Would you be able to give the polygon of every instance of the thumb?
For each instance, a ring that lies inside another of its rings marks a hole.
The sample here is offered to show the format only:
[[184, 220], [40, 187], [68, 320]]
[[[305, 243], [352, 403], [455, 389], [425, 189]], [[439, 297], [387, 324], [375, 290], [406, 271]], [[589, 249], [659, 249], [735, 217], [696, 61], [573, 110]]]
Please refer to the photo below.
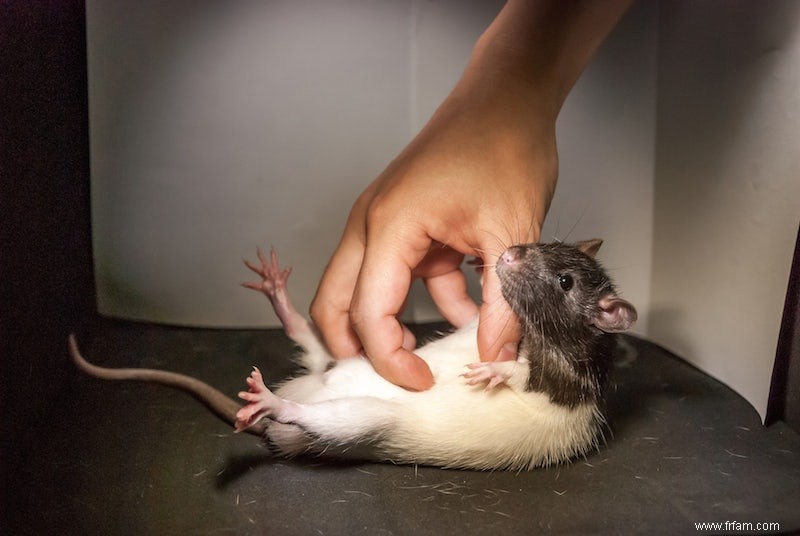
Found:
[[480, 310], [477, 336], [479, 353], [481, 361], [502, 361], [516, 359], [517, 349], [521, 335], [520, 323], [518, 318], [502, 295], [499, 278], [494, 270], [484, 270], [483, 275], [482, 304]]

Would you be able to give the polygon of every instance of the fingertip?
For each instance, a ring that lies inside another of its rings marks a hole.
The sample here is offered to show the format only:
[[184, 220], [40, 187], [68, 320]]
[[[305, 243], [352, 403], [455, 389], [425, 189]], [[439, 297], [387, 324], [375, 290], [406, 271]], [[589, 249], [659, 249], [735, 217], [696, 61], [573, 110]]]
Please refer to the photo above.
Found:
[[402, 348], [400, 348], [393, 354], [387, 358], [373, 363], [378, 373], [387, 380], [397, 385], [412, 391], [424, 391], [430, 389], [434, 383], [434, 379], [431, 371], [427, 363], [417, 355]]

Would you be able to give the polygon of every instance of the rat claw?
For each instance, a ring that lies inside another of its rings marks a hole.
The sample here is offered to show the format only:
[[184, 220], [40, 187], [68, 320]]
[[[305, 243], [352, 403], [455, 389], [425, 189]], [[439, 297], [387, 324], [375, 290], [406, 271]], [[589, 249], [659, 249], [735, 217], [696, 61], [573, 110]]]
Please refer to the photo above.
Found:
[[485, 389], [485, 391], [490, 391], [492, 390], [499, 385], [503, 383], [504, 383], [504, 379], [498, 376], [493, 376], [490, 380]]
[[250, 378], [251, 378], [263, 384], [263, 377], [260, 371], [257, 367], [253, 366], [253, 371], [251, 371]]

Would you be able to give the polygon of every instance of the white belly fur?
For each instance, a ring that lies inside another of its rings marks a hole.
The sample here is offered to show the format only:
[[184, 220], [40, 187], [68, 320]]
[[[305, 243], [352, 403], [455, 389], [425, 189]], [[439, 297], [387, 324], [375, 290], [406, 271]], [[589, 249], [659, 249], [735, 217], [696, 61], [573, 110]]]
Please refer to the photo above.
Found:
[[[454, 333], [425, 345], [415, 352], [429, 363], [436, 383], [429, 391], [411, 392], [391, 384], [376, 374], [369, 362], [362, 358], [335, 361], [334, 367], [325, 372], [314, 372], [289, 380], [276, 391], [277, 396], [304, 405], [303, 419], [296, 425], [271, 424], [268, 431], [268, 441], [284, 455], [311, 453], [384, 461], [474, 469], [528, 469], [567, 461], [596, 447], [603, 419], [596, 405], [590, 404], [569, 408], [552, 403], [547, 395], [501, 385], [488, 392], [481, 386], [470, 386], [462, 376], [467, 364], [479, 361], [476, 344], [476, 327], [474, 323]], [[514, 375], [513, 385], [525, 385], [530, 371], [523, 359]], [[310, 369], [319, 369], [320, 349], [312, 349], [313, 355], [300, 356]]]

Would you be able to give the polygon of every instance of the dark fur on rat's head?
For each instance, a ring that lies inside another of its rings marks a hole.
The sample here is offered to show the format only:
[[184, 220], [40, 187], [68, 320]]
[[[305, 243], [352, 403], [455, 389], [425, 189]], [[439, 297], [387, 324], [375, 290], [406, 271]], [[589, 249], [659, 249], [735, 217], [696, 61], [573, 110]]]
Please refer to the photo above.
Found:
[[531, 362], [530, 389], [549, 394], [553, 402], [572, 407], [585, 402], [598, 402], [611, 367], [612, 355], [616, 343], [614, 333], [628, 329], [636, 319], [637, 314], [633, 306], [618, 296], [611, 280], [594, 257], [601, 244], [602, 240], [590, 240], [571, 245], [561, 243], [517, 245], [507, 249], [498, 260], [497, 269], [503, 295], [520, 319], [523, 331], [520, 350]]

